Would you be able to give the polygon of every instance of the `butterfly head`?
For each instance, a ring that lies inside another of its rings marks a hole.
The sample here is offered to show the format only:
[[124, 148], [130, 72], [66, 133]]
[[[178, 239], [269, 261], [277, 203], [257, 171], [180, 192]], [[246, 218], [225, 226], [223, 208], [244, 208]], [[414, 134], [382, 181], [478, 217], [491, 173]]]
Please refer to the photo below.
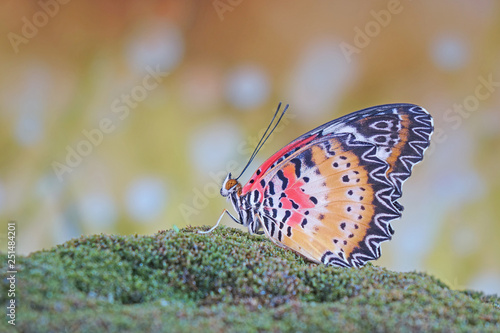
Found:
[[241, 195], [242, 187], [240, 183], [235, 179], [232, 179], [231, 174], [230, 172], [225, 179], [222, 185], [221, 191], [220, 192], [223, 197], [227, 197], [232, 194], [235, 193], [239, 196]]

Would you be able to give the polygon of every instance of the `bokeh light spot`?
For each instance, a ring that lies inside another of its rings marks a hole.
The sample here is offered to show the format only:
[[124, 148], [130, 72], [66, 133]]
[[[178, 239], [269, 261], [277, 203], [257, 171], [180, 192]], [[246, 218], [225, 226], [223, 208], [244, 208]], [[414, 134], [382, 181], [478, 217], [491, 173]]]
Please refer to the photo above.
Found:
[[158, 66], [163, 70], [170, 70], [177, 66], [182, 58], [184, 51], [184, 40], [178, 28], [170, 24], [162, 22], [153, 22], [137, 29], [133, 34], [127, 47], [126, 54], [129, 64], [131, 68], [141, 72], [148, 66], [155, 68]]
[[117, 219], [117, 210], [113, 198], [105, 193], [100, 192], [96, 193], [89, 193], [80, 200], [79, 205], [83, 222], [89, 226], [103, 228], [113, 226]]
[[432, 43], [430, 52], [433, 61], [437, 67], [444, 70], [451, 71], [459, 69], [465, 66], [469, 58], [469, 48], [463, 39], [457, 36], [438, 36]]
[[127, 190], [126, 197], [126, 208], [130, 217], [136, 221], [143, 223], [149, 223], [160, 216], [166, 206], [167, 194], [167, 190], [163, 180], [155, 177], [140, 177], [130, 183]]
[[31, 146], [40, 142], [44, 135], [44, 123], [43, 119], [45, 115], [48, 95], [47, 87], [50, 86], [51, 77], [45, 65], [37, 63], [27, 67], [27, 72], [29, 71], [29, 75], [27, 74], [23, 81], [21, 91], [19, 91], [19, 99], [17, 120], [15, 126], [15, 137], [19, 144], [26, 146]]
[[327, 114], [331, 114], [333, 108], [341, 99], [343, 94], [355, 77], [355, 68], [353, 62], [349, 63], [336, 43], [330, 40], [319, 40], [303, 48], [303, 53], [299, 59], [289, 81], [287, 95], [293, 109], [303, 120], [314, 121], [322, 115]]
[[239, 127], [238, 125], [228, 121], [222, 121], [210, 124], [196, 131], [192, 136], [189, 150], [192, 164], [200, 174], [206, 174], [211, 171], [216, 172], [225, 170], [225, 166], [230, 159], [235, 157], [239, 143], [242, 143]]
[[229, 102], [234, 106], [242, 110], [246, 110], [256, 108], [265, 103], [270, 93], [270, 85], [268, 76], [264, 69], [255, 65], [242, 65], [233, 70], [228, 76], [226, 84], [226, 95]]
[[34, 113], [23, 113], [19, 114], [16, 125], [16, 129], [15, 133], [17, 141], [24, 146], [30, 146], [35, 144], [40, 141], [43, 135], [43, 131], [42, 120], [40, 116]]

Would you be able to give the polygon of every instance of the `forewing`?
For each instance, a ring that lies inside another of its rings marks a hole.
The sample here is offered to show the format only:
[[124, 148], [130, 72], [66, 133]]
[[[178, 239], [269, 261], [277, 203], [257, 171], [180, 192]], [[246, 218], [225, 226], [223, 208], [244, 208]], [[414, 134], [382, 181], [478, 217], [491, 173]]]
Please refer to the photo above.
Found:
[[429, 113], [424, 109], [418, 106], [410, 104], [390, 104], [362, 110], [338, 119], [322, 130], [320, 134], [331, 133], [352, 133], [358, 141], [368, 142], [377, 146], [377, 157], [390, 164], [386, 174], [388, 180], [394, 185], [395, 189], [392, 199], [394, 201], [402, 196], [402, 184], [411, 174], [413, 166], [422, 160], [424, 152], [430, 145], [430, 140], [433, 130], [433, 120]]
[[428, 148], [433, 130], [433, 123], [432, 118], [424, 108], [410, 104], [389, 104], [369, 108], [352, 113], [324, 124], [310, 131], [299, 137], [273, 155], [260, 166], [243, 189], [243, 194], [250, 192], [267, 174], [285, 160], [312, 142], [336, 135], [351, 133], [357, 141], [370, 143], [376, 146], [376, 156], [381, 160], [386, 162], [389, 166], [386, 172], [387, 179], [393, 184], [395, 189], [392, 195], [393, 202], [402, 196], [402, 184], [411, 174], [412, 169], [415, 164], [422, 160], [424, 151]]

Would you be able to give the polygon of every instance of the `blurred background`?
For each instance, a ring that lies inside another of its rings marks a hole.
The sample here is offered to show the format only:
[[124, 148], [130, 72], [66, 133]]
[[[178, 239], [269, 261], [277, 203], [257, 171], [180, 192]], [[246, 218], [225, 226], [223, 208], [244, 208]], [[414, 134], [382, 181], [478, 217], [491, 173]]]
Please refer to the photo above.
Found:
[[[203, 1], [158, 1], [4, 0], [0, 6], [0, 220], [4, 221], [1, 250], [6, 252], [6, 222], [17, 221], [18, 253], [27, 254], [85, 234], [105, 233], [128, 234], [152, 234], [159, 230], [190, 225], [213, 225], [224, 207], [231, 207], [219, 194], [220, 183], [228, 171], [238, 175], [280, 101], [290, 104], [289, 114], [242, 179], [246, 181], [261, 162], [292, 139], [321, 124], [348, 113], [373, 105], [400, 102], [420, 104], [434, 115], [436, 130], [431, 148], [405, 185], [401, 203], [406, 207], [402, 219], [393, 223], [396, 233], [392, 241], [382, 245], [383, 256], [375, 264], [402, 271], [419, 270], [433, 274], [454, 288], [469, 288], [500, 294], [500, 61], [500, 3], [493, 1], [430, 1], [388, 0], [367, 2], [227, 0]], [[222, 224], [236, 226], [228, 217]]]

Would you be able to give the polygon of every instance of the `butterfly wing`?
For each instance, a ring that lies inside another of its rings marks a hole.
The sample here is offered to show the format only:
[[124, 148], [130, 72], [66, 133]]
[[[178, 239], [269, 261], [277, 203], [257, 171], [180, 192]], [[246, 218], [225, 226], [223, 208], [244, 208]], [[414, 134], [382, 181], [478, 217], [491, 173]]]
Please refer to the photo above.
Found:
[[390, 239], [393, 233], [390, 221], [401, 216], [399, 205], [394, 201], [401, 196], [401, 184], [410, 176], [413, 165], [422, 159], [424, 150], [428, 147], [432, 128], [432, 119], [424, 109], [413, 105], [400, 104], [381, 106], [359, 111], [325, 124], [298, 138], [274, 155], [259, 168], [243, 191], [260, 192], [253, 197], [259, 198], [258, 213], [264, 227], [272, 238], [313, 261], [338, 266], [361, 266], [367, 261], [380, 257], [380, 243]]
[[373, 143], [377, 148], [377, 156], [389, 164], [386, 176], [393, 184], [395, 188], [393, 196], [393, 201], [401, 197], [402, 193], [402, 184], [411, 174], [413, 166], [422, 160], [424, 152], [428, 148], [433, 130], [433, 120], [429, 113], [419, 106], [411, 104], [388, 104], [372, 107], [354, 112], [324, 124], [300, 136], [274, 154], [259, 167], [248, 182], [243, 188], [242, 194], [246, 194], [255, 188], [264, 177], [280, 163], [312, 141], [333, 134], [352, 133], [358, 141]]
[[418, 106], [409, 104], [389, 104], [370, 108], [356, 112], [331, 122], [322, 131], [337, 133], [352, 133], [360, 141], [369, 142], [377, 146], [377, 156], [382, 160], [386, 161], [389, 165], [386, 175], [389, 181], [394, 185], [395, 189], [392, 200], [400, 198], [402, 194], [402, 184], [410, 177], [413, 166], [422, 160], [424, 152], [428, 147], [433, 130], [433, 120], [429, 113], [424, 109]]

